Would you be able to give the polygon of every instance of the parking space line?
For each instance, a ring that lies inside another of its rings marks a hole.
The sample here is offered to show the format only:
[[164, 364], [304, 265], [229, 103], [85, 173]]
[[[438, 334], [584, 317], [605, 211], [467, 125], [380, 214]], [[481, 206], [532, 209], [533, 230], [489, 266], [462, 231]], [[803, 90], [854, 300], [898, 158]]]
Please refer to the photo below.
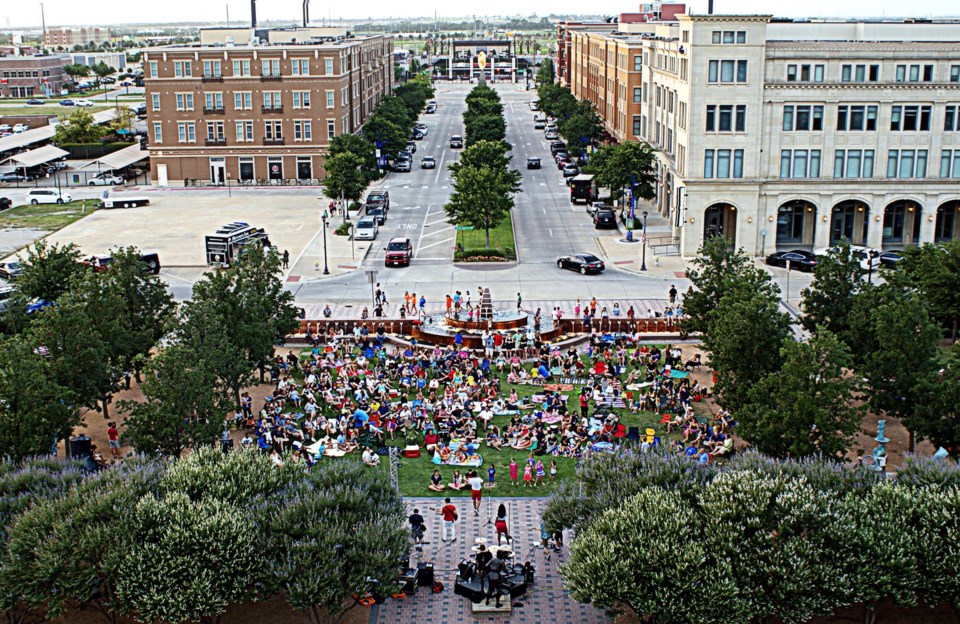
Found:
[[451, 225], [451, 226], [427, 233], [422, 235], [421, 238], [431, 236], [440, 233], [448, 231], [454, 229], [455, 226]]

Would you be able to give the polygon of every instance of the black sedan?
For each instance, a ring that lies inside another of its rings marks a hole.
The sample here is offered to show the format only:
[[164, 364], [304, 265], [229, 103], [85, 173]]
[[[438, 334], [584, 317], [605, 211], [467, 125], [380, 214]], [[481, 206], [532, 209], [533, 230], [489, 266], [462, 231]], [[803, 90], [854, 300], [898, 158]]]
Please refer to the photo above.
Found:
[[526, 167], [528, 169], [541, 169], [541, 159], [538, 157], [528, 157]]
[[792, 250], [790, 251], [782, 251], [769, 255], [766, 259], [766, 264], [773, 266], [786, 267], [789, 260], [791, 269], [804, 272], [812, 272], [817, 263], [817, 256], [811, 252], [800, 250]]
[[880, 265], [887, 268], [895, 268], [899, 262], [904, 258], [898, 251], [885, 251], [880, 254], [879, 259]]
[[584, 275], [591, 272], [600, 273], [605, 269], [604, 262], [593, 254], [584, 253], [567, 256], [562, 256], [557, 259], [557, 267], [577, 271]]
[[27, 105], [43, 105], [46, 103], [42, 100], [38, 99], [28, 99], [26, 102]]

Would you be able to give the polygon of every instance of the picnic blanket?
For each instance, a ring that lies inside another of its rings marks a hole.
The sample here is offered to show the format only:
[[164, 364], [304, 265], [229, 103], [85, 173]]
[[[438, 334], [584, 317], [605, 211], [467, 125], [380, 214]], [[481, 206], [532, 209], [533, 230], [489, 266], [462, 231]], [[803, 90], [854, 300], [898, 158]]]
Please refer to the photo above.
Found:
[[315, 457], [322, 455], [328, 457], [343, 457], [347, 453], [332, 446], [325, 446], [324, 441], [321, 440], [305, 447], [305, 450], [311, 455]]
[[671, 369], [670, 374], [671, 379], [684, 379], [688, 377], [690, 373], [685, 371], [681, 371], [676, 369]]
[[457, 467], [471, 467], [475, 468], [481, 466], [483, 462], [482, 456], [477, 453], [470, 455], [465, 462], [461, 463], [458, 461], [455, 454], [452, 454], [446, 463], [442, 461], [439, 453], [435, 451], [433, 456], [432, 463], [439, 465], [443, 465]]
[[554, 424], [562, 421], [562, 416], [557, 414], [552, 415], [548, 416], [542, 418], [542, 422], [546, 424]]
[[568, 392], [573, 390], [573, 384], [565, 384], [563, 383], [559, 384], [553, 383], [555, 384], [544, 384], [544, 389], [549, 391], [560, 392]]
[[598, 442], [590, 446], [590, 450], [597, 452], [605, 452], [610, 453], [614, 452], [614, 447], [612, 443], [608, 442]]

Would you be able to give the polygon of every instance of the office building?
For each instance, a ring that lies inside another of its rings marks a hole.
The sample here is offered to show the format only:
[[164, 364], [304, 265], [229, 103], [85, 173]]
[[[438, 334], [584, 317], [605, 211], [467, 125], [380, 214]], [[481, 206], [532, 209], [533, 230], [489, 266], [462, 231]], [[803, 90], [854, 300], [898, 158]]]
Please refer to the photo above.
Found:
[[44, 45], [49, 48], [61, 48], [66, 50], [70, 50], [76, 45], [86, 46], [91, 43], [98, 45], [110, 40], [110, 34], [109, 30], [97, 27], [65, 28], [49, 28], [45, 31], [44, 38]]
[[41, 96], [48, 97], [59, 95], [61, 90], [70, 79], [64, 72], [64, 67], [71, 62], [69, 57], [64, 55], [16, 55], [12, 56], [0, 56], [0, 97], [26, 97]]
[[252, 184], [315, 184], [324, 177], [323, 156], [334, 135], [357, 132], [381, 100], [393, 89], [392, 37], [375, 35], [361, 37], [344, 37], [321, 43], [288, 43], [276, 45], [242, 42], [213, 46], [176, 46], [151, 49], [143, 55], [149, 147], [156, 185], [247, 183]]
[[[824, 248], [844, 238], [858, 245], [887, 250], [960, 236], [960, 20], [903, 20], [845, 21], [775, 19], [768, 15], [678, 15], [672, 22], [643, 25], [643, 33], [612, 25], [606, 32], [570, 33], [569, 84], [576, 97], [595, 101], [609, 131], [620, 140], [646, 141], [656, 150], [659, 183], [654, 210], [668, 218], [682, 255], [693, 256], [707, 235], [718, 235], [755, 256], [791, 248]], [[621, 84], [627, 94], [626, 102], [609, 88], [623, 73], [624, 53], [629, 71]]]

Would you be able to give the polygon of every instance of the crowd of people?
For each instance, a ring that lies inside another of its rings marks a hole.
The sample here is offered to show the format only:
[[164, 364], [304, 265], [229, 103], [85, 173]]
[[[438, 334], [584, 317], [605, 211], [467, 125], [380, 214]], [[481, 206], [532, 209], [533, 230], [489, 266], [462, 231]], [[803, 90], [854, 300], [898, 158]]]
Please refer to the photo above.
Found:
[[[290, 461], [312, 464], [324, 456], [338, 457], [348, 453], [361, 454], [366, 465], [377, 466], [388, 442], [422, 449], [439, 466], [426, 486], [436, 492], [468, 488], [467, 471], [477, 467], [471, 461], [486, 448], [487, 487], [496, 486], [496, 465], [506, 466], [513, 487], [536, 487], [557, 479], [556, 457], [578, 458], [589, 452], [611, 452], [628, 439], [647, 446], [662, 442], [622, 423], [623, 413], [656, 412], [668, 433], [678, 436], [670, 444], [680, 452], [705, 460], [732, 451], [731, 420], [723, 411], [711, 422], [695, 415], [692, 404], [705, 398], [709, 390], [688, 374], [702, 366], [699, 354], [685, 361], [679, 348], [645, 345], [629, 334], [606, 337], [595, 333], [584, 351], [571, 347], [565, 350], [539, 343], [517, 351], [510, 336], [488, 342], [482, 350], [469, 352], [451, 348], [412, 346], [400, 348], [387, 344], [382, 324], [373, 329], [358, 325], [349, 334], [344, 329], [313, 337], [313, 348], [301, 356], [292, 351], [276, 358], [270, 369], [275, 388], [256, 412], [249, 395], [244, 394], [235, 425], [247, 431], [241, 443], [271, 453], [275, 463]], [[517, 392], [524, 386], [534, 386], [529, 392]]]

